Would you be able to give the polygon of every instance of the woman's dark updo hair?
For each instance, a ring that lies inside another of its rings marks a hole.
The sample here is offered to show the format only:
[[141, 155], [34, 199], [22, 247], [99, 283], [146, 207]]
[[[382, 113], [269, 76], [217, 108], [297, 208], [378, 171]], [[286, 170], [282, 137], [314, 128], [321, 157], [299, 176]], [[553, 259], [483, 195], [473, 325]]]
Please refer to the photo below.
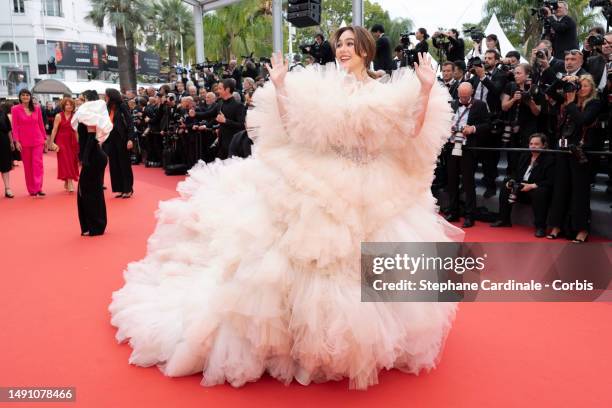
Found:
[[425, 40], [426, 40], [430, 37], [425, 28], [419, 28], [417, 31], [421, 33], [422, 35], [423, 33], [424, 39]]
[[96, 90], [87, 90], [82, 93], [82, 95], [86, 101], [95, 101], [100, 99], [99, 96], [99, 95]]
[[122, 105], [123, 101], [121, 94], [118, 90], [111, 88], [107, 88], [105, 92], [105, 94], [109, 99], [107, 105], [109, 108], [113, 108], [117, 109]]
[[30, 96], [30, 100], [28, 105], [28, 109], [32, 112], [33, 112], [35, 108], [31, 92], [27, 89], [23, 88], [25, 89], [21, 89], [18, 95], [19, 104], [20, 103], [22, 103], [21, 100], [22, 95], [26, 94]]

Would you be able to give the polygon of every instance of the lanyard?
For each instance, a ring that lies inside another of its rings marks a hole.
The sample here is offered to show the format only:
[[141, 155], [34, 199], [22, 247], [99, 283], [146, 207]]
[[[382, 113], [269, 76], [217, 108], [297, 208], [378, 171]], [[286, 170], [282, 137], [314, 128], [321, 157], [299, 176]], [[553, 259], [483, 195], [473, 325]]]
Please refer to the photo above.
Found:
[[[455, 127], [456, 128], [458, 128], [461, 121], [465, 114], [469, 112], [472, 106], [472, 103], [470, 103], [466, 108], [460, 115], [456, 122]], [[463, 106], [462, 104], [461, 106]]]

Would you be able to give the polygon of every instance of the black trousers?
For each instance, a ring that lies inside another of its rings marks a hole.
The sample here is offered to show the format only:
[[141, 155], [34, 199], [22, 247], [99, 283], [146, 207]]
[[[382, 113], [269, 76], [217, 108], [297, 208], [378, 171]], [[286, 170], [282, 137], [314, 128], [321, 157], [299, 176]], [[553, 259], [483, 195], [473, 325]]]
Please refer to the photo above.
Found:
[[473, 217], [476, 207], [475, 174], [475, 161], [474, 152], [463, 148], [462, 157], [449, 155], [447, 164], [448, 178], [448, 190], [450, 198], [449, 213], [455, 214], [459, 214], [459, 178], [461, 175], [463, 188], [465, 195], [465, 217]]
[[[498, 165], [500, 158], [500, 151], [480, 151], [478, 154], [478, 161], [482, 164], [483, 178], [483, 183], [486, 188], [496, 188], [496, 179], [498, 176]], [[500, 147], [501, 145], [500, 136], [489, 134], [483, 137], [483, 141], [480, 147]]]
[[89, 158], [82, 166], [79, 179], [77, 199], [78, 215], [82, 233], [88, 232], [92, 235], [100, 235], [104, 233], [107, 223], [107, 216], [103, 189], [104, 173], [107, 163], [107, 156], [99, 145], [96, 143], [89, 153]]
[[146, 161], [151, 162], [162, 162], [163, 140], [162, 135], [158, 132], [150, 131], [145, 138]]
[[[527, 192], [520, 192], [517, 196], [517, 201], [526, 204], [531, 204], [534, 216], [534, 226], [537, 228], [545, 228], [546, 226], [547, 217], [551, 194], [551, 191], [545, 187], [539, 187]], [[501, 188], [499, 205], [500, 213], [500, 220], [509, 223], [511, 222], [511, 212], [514, 205], [508, 202], [510, 191], [505, 185]]]
[[127, 141], [124, 145], [122, 142], [108, 141], [104, 145], [108, 158], [111, 181], [112, 191], [120, 193], [129, 193], [133, 191], [133, 183], [134, 179], [132, 170], [130, 152], [127, 148]]
[[555, 180], [554, 185], [552, 203], [549, 212], [549, 218], [548, 223], [550, 227], [554, 227], [563, 228], [567, 226], [574, 232], [589, 230], [590, 218], [590, 196], [591, 162], [584, 164], [579, 164], [577, 160], [572, 155], [564, 154], [559, 154], [556, 160]]

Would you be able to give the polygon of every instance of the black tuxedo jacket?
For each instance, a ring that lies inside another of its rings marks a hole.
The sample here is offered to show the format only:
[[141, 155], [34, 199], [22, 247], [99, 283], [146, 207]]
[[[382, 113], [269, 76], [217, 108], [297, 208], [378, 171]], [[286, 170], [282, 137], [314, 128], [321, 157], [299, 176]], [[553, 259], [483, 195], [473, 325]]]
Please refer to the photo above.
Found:
[[376, 42], [376, 55], [374, 59], [374, 70], [380, 70], [391, 71], [394, 67], [392, 56], [391, 44], [389, 38], [383, 35]]
[[222, 112], [226, 118], [226, 122], [220, 125], [220, 134], [221, 142], [227, 140], [228, 147], [232, 137], [236, 133], [245, 129], [245, 118], [246, 114], [244, 106], [236, 101], [233, 97], [221, 102], [220, 112]]
[[[480, 145], [484, 137], [485, 137], [489, 134], [490, 126], [490, 115], [486, 104], [481, 101], [473, 99], [472, 102], [472, 106], [468, 114], [467, 125], [476, 127], [476, 133], [467, 137], [467, 146], [475, 146]], [[451, 104], [452, 110], [456, 113], [460, 105], [458, 100], [456, 100]]]
[[[554, 182], [555, 166], [554, 157], [548, 154], [541, 153], [536, 160], [535, 164], [529, 177], [527, 183], [534, 183], [538, 185], [538, 188], [552, 188]], [[518, 164], [513, 172], [511, 177], [518, 182], [523, 182], [523, 178], [528, 168], [531, 161], [531, 152], [525, 152], [520, 156]]]
[[550, 24], [555, 34], [552, 40], [554, 56], [560, 59], [564, 59], [566, 50], [578, 49], [577, 28], [576, 23], [570, 16], [564, 16], [561, 20], [557, 21], [552, 15], [547, 20]]
[[[495, 68], [492, 72], [491, 78], [485, 77], [482, 83], [488, 90], [486, 101], [489, 109], [492, 113], [497, 113], [501, 112], [501, 96], [508, 82], [508, 78], [506, 74]], [[472, 84], [474, 91], [474, 97], [476, 94], [478, 86], [481, 81], [479, 77], [474, 76], [468, 81]]]

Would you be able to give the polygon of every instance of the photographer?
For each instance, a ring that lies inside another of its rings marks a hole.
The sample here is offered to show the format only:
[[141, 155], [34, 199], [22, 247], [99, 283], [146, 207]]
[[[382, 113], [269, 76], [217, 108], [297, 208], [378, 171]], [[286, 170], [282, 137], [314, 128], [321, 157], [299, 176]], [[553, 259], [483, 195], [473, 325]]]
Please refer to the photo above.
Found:
[[608, 81], [608, 70], [611, 54], [612, 56], [612, 33], [610, 34], [602, 35], [596, 34], [590, 35], [585, 42], [585, 49], [583, 52], [583, 56], [586, 60], [584, 66], [585, 70], [592, 75], [599, 91], [603, 93]]
[[547, 40], [541, 40], [532, 51], [531, 56], [531, 65], [533, 69], [533, 83], [538, 87], [546, 87], [552, 84], [555, 80], [557, 73], [561, 73], [565, 71], [564, 59], [555, 58], [553, 55], [552, 43]]
[[380, 24], [376, 24], [370, 29], [376, 41], [376, 55], [374, 59], [374, 71], [384, 70], [388, 73], [392, 71], [394, 66], [391, 54], [391, 44], [389, 38], [384, 35], [385, 31], [383, 26]]
[[233, 78], [236, 84], [235, 89], [240, 93], [242, 93], [242, 71], [241, 67], [237, 67], [237, 61], [234, 59], [229, 62], [227, 68], [223, 74], [223, 79]]
[[[514, 82], [508, 83], [502, 95], [502, 109], [505, 114], [505, 121], [506, 125], [502, 134], [502, 144], [506, 147], [526, 147], [532, 134], [536, 133], [538, 124], [537, 120], [540, 113], [543, 102], [542, 97], [537, 88], [532, 86], [530, 77], [531, 73], [531, 68], [529, 64], [521, 64], [514, 69]], [[515, 170], [518, 160], [518, 154], [510, 152], [508, 155], [508, 166], [506, 174], [510, 174]]]
[[[500, 118], [502, 113], [501, 104], [501, 95], [508, 82], [508, 74], [497, 68], [499, 64], [500, 54], [495, 50], [486, 50], [484, 62], [477, 58], [471, 61], [471, 66], [470, 71], [473, 76], [470, 81], [474, 90], [474, 98], [482, 101], [486, 103], [493, 119]], [[496, 180], [498, 173], [497, 167], [500, 156], [498, 151], [484, 152], [479, 155], [482, 163], [483, 171], [483, 179], [486, 189], [483, 197], [490, 198], [496, 194]], [[483, 147], [499, 147], [501, 143], [501, 134], [495, 134], [491, 133], [483, 142]]]
[[506, 53], [505, 58], [501, 60], [501, 63], [504, 64], [514, 67], [518, 66], [521, 62], [520, 61], [521, 57], [519, 52], [515, 51], [508, 51], [510, 52]]
[[450, 61], [465, 60], [465, 44], [463, 39], [459, 37], [459, 33], [457, 29], [452, 29], [447, 32], [436, 32], [432, 37], [432, 43], [435, 48], [442, 49], [446, 56], [446, 60]]
[[565, 51], [578, 48], [577, 29], [576, 23], [568, 14], [568, 4], [563, 1], [559, 1], [556, 9], [554, 15], [549, 7], [543, 7], [542, 9], [546, 18], [546, 22], [552, 29], [552, 36], [551, 40], [555, 54], [553, 55], [557, 58], [563, 59]]
[[454, 100], [458, 99], [458, 89], [460, 82], [453, 77], [456, 67], [454, 63], [447, 61], [442, 64], [442, 76], [439, 81], [448, 91], [452, 99]]
[[415, 46], [413, 50], [414, 54], [417, 55], [421, 53], [425, 54], [429, 52], [429, 46], [427, 41], [429, 37], [426, 28], [420, 28], [414, 33], [416, 40], [419, 42]]
[[321, 65], [325, 65], [329, 63], [335, 62], [335, 58], [331, 46], [321, 33], [318, 33], [315, 37], [315, 43], [309, 46], [303, 47], [301, 51], [305, 54], [310, 54], [314, 58], [315, 62]]
[[601, 26], [595, 26], [589, 30], [588, 34], [584, 41], [583, 46], [582, 52], [586, 62], [589, 57], [598, 53], [601, 53], [601, 47], [603, 44], [603, 38], [605, 34], [605, 29]]
[[515, 202], [531, 204], [534, 216], [535, 236], [542, 239], [546, 234], [546, 221], [554, 177], [554, 160], [550, 155], [542, 154], [536, 150], [541, 149], [547, 149], [546, 135], [535, 133], [529, 139], [529, 148], [533, 149], [531, 153], [525, 153], [521, 156], [517, 167], [505, 181], [500, 193], [499, 205], [500, 219], [493, 223], [490, 227], [511, 227], [511, 212]]
[[218, 132], [219, 138], [219, 145], [218, 158], [224, 160], [228, 158], [229, 148], [233, 135], [245, 129], [245, 107], [234, 99], [233, 94], [236, 85], [234, 79], [224, 79], [219, 85], [219, 95], [222, 100], [219, 113], [215, 120], [221, 125]]
[[146, 126], [146, 128], [142, 135], [145, 142], [146, 157], [145, 166], [148, 167], [157, 167], [161, 166], [162, 146], [162, 138], [160, 132], [161, 109], [162, 99], [165, 104], [165, 97], [154, 95], [149, 97], [148, 104], [144, 111], [144, 119]]
[[556, 239], [566, 224], [569, 216], [569, 228], [566, 232], [568, 238], [575, 233], [574, 243], [586, 242], [590, 221], [590, 169], [593, 162], [584, 153], [595, 141], [596, 133], [593, 132], [601, 109], [601, 105], [593, 79], [589, 74], [578, 77], [570, 76], [563, 78], [564, 101], [560, 109], [559, 122], [559, 149], [568, 150], [573, 154], [558, 154], [554, 185], [552, 205], [550, 211], [549, 225], [552, 229], [547, 238]]
[[445, 147], [448, 162], [447, 166], [448, 178], [449, 206], [445, 219], [450, 222], [457, 221], [459, 217], [459, 177], [462, 177], [463, 190], [465, 194], [464, 228], [473, 227], [476, 204], [475, 179], [475, 156], [473, 151], [463, 148], [477, 145], [480, 139], [489, 133], [489, 114], [485, 103], [473, 98], [473, 88], [469, 82], [463, 82], [458, 89], [459, 99], [451, 103], [454, 111], [452, 135]]

